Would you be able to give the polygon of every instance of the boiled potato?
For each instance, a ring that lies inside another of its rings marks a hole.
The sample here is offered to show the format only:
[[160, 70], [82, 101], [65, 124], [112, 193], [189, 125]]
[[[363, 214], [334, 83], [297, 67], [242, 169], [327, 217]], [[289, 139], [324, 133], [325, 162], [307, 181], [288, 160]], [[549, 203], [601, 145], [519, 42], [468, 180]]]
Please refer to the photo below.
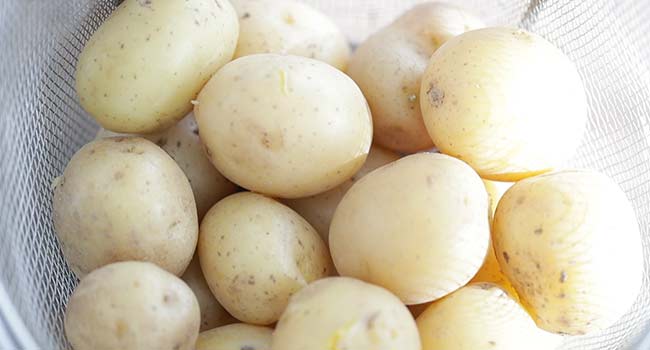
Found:
[[288, 0], [230, 0], [240, 18], [240, 36], [235, 54], [236, 58], [253, 54], [268, 53], [288, 54], [313, 58], [327, 63], [341, 70], [345, 69], [349, 60], [350, 50], [349, 45], [344, 35], [332, 20], [312, 7], [296, 1]]
[[271, 339], [272, 333], [272, 329], [264, 327], [248, 325], [239, 323], [225, 326], [200, 333], [196, 346], [196, 350], [270, 350]]
[[243, 57], [228, 64], [215, 75], [200, 93], [195, 111], [202, 140], [213, 163], [230, 180], [249, 190], [283, 198], [303, 197], [323, 192], [335, 187], [354, 175], [365, 161], [372, 139], [372, 120], [363, 95], [354, 82], [341, 72], [324, 63], [303, 57], [263, 54]]
[[329, 237], [331, 253], [338, 272], [344, 276], [355, 277], [384, 287], [396, 294], [406, 304], [420, 304], [440, 298], [459, 288], [470, 280], [479, 269], [487, 253], [490, 234], [488, 219], [488, 201], [485, 188], [478, 175], [466, 164], [445, 154], [421, 153], [404, 158], [378, 169], [359, 180], [345, 195], [336, 210], [331, 224]]
[[488, 283], [476, 283], [463, 287], [445, 298], [435, 302], [424, 311], [417, 319], [417, 323], [422, 343], [422, 350], [472, 350], [483, 349], [506, 350], [550, 350], [556, 348], [561, 341], [561, 337], [540, 330], [522, 307], [504, 291], [496, 285]]
[[[217, 171], [204, 153], [202, 144], [198, 135], [198, 127], [192, 113], [174, 126], [162, 132], [151, 134], [139, 135], [157, 144], [173, 158], [183, 171], [190, 182], [196, 203], [199, 220], [217, 201], [237, 191], [237, 187]], [[102, 128], [96, 138], [102, 138], [125, 135], [112, 132]]]
[[449, 4], [439, 3], [425, 3], [416, 6], [401, 16], [393, 23], [370, 37], [354, 52], [347, 73], [357, 82], [367, 98], [373, 114], [375, 141], [382, 146], [401, 152], [413, 152], [431, 148], [433, 144], [424, 124], [418, 100], [422, 76], [433, 53], [438, 47], [451, 38], [468, 30], [484, 27], [481, 21], [465, 11]]
[[185, 272], [181, 277], [187, 285], [191, 288], [195, 295], [199, 304], [201, 319], [201, 326], [200, 330], [203, 331], [230, 324], [235, 323], [236, 319], [229, 314], [219, 303], [211, 292], [202, 272], [199, 261], [198, 254], [195, 255]]
[[206, 215], [201, 225], [198, 251], [203, 272], [210, 289], [224, 307], [234, 316], [243, 322], [262, 325], [268, 325], [277, 321], [287, 304], [289, 297], [312, 281], [330, 275], [333, 269], [327, 249], [315, 230], [307, 222], [291, 209], [274, 200], [258, 194], [250, 193], [239, 193], [228, 197], [216, 204]]
[[636, 218], [632, 206], [620, 188], [606, 176], [590, 171], [563, 171], [535, 177], [518, 182], [504, 195], [498, 206], [493, 226], [493, 236], [496, 254], [503, 271], [514, 286], [522, 302], [540, 327], [549, 331], [573, 335], [584, 334], [608, 327], [626, 312], [633, 303], [640, 289], [643, 271], [642, 243]]
[[65, 331], [67, 338], [75, 350], [149, 349], [154, 350], [164, 349], [193, 350], [198, 336], [200, 320], [198, 303], [190, 288], [177, 277], [151, 263], [130, 261], [110, 264], [95, 270], [83, 278], [68, 301], [65, 317]]
[[394, 295], [382, 288], [355, 279], [343, 277], [332, 277], [314, 282], [292, 297], [290, 302], [277, 325], [272, 338], [271, 350], [331, 350], [335, 349], [374, 350], [421, 350], [420, 341], [415, 323], [407, 308]]
[[496, 27], [467, 32], [449, 40], [434, 53], [422, 79], [420, 102], [426, 127], [433, 141], [441, 152], [461, 159], [470, 164], [485, 180], [514, 181], [552, 170], [570, 157], [580, 143], [587, 117], [587, 102], [581, 79], [573, 63], [558, 49], [541, 37], [520, 29]]
[[125, 0], [99, 28], [89, 40], [80, 55], [76, 70], [76, 90], [83, 108], [105, 128], [116, 132], [147, 133], [164, 130], [183, 118], [192, 109], [191, 101], [214, 72], [231, 59], [236, 47], [239, 27], [236, 12], [227, 0], [146, 1], [140, 0]]
[[129, 260], [139, 260], [152, 262], [176, 275], [181, 275], [191, 261], [198, 239], [198, 222], [195, 202], [190, 185], [183, 172], [170, 156], [152, 142], [139, 137], [116, 137], [94, 141], [84, 146], [72, 157], [62, 176], [56, 179], [53, 197], [53, 221], [63, 252], [70, 267], [78, 277], [82, 277], [94, 269], [113, 262]]
[[396, 160], [400, 158], [399, 154], [389, 151], [377, 146], [373, 146], [370, 150], [366, 161], [360, 170], [351, 178], [332, 190], [313, 196], [298, 199], [284, 200], [284, 203], [297, 212], [311, 224], [321, 236], [326, 244], [328, 244], [330, 223], [335, 210], [343, 196], [354, 183], [371, 171]]

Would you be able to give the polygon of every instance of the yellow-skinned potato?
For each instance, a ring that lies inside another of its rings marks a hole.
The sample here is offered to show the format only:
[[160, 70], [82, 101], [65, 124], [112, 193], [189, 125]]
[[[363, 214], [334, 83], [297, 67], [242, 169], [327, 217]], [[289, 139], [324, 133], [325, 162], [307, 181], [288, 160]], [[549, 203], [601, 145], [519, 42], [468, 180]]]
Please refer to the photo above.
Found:
[[[168, 153], [176, 162], [186, 175], [191, 185], [195, 200], [199, 219], [203, 218], [206, 212], [218, 201], [236, 191], [237, 187], [217, 171], [205, 154], [198, 132], [198, 127], [192, 113], [175, 125], [164, 131], [152, 134], [139, 135], [155, 143]], [[118, 134], [102, 128], [96, 138], [103, 138], [117, 136], [125, 136], [125, 134]]]
[[406, 157], [376, 170], [359, 180], [346, 194], [337, 208], [331, 224], [329, 240], [332, 257], [338, 272], [343, 276], [355, 277], [384, 287], [396, 294], [406, 304], [420, 304], [440, 298], [464, 285], [475, 275], [485, 258], [489, 243], [488, 200], [484, 185], [479, 177], [466, 163], [445, 155], [429, 153], [422, 153]]
[[195, 111], [202, 140], [213, 163], [224, 176], [246, 189], [281, 198], [299, 198], [327, 191], [353, 176], [364, 163], [372, 141], [372, 120], [363, 94], [352, 80], [340, 71], [324, 63], [304, 57], [269, 54], [260, 54], [240, 58], [228, 64], [216, 73], [199, 95]]
[[421, 79], [431, 56], [438, 47], [451, 38], [468, 30], [484, 27], [481, 21], [465, 11], [449, 4], [441, 3], [426, 3], [417, 6], [405, 13], [393, 23], [370, 37], [356, 50], [350, 61], [348, 73], [359, 85], [367, 98], [373, 114], [375, 142], [387, 148], [402, 152], [415, 152], [431, 148], [433, 144], [424, 124], [420, 108], [419, 97]]
[[292, 0], [231, 0], [234, 7], [240, 19], [240, 36], [235, 54], [235, 58], [253, 54], [268, 53], [288, 54], [313, 58], [327, 63], [341, 70], [346, 68], [350, 54], [350, 49], [346, 38], [334, 22], [325, 15], [308, 5]]
[[420, 102], [426, 127], [435, 145], [441, 152], [468, 162], [485, 180], [514, 181], [552, 170], [570, 157], [580, 143], [587, 117], [587, 102], [581, 79], [573, 63], [557, 48], [541, 37], [520, 29], [497, 27], [467, 32], [449, 40], [432, 55], [427, 71], [423, 75], [420, 93]]
[[196, 350], [270, 350], [271, 339], [273, 330], [269, 328], [238, 323], [217, 328], [200, 333], [196, 345]]
[[483, 349], [506, 350], [551, 350], [557, 348], [562, 337], [540, 330], [519, 303], [513, 299], [503, 290], [496, 285], [488, 283], [473, 283], [458, 290], [428, 307], [417, 319], [417, 323], [422, 343], [422, 350], [472, 350]]
[[89, 40], [80, 55], [76, 70], [76, 90], [83, 108], [105, 128], [116, 132], [137, 133], [149, 133], [163, 130], [183, 118], [191, 109], [191, 101], [214, 72], [231, 59], [236, 47], [239, 27], [236, 12], [227, 0], [154, 1], [125, 0], [98, 29]]
[[336, 208], [345, 194], [353, 184], [368, 173], [382, 166], [399, 159], [400, 155], [394, 152], [386, 150], [378, 146], [372, 146], [369, 153], [366, 161], [360, 170], [351, 178], [332, 190], [313, 196], [302, 198], [282, 201], [287, 205], [297, 212], [313, 226], [323, 239], [327, 245], [329, 241], [329, 227]]
[[202, 270], [210, 288], [221, 304], [236, 318], [247, 323], [262, 325], [268, 325], [277, 321], [288, 302], [289, 297], [312, 281], [330, 275], [333, 268], [327, 249], [315, 230], [293, 210], [274, 200], [258, 194], [245, 192], [232, 195], [217, 203], [206, 215], [201, 225], [198, 249]]
[[181, 275], [191, 261], [198, 239], [198, 221], [195, 202], [190, 185], [182, 170], [167, 153], [150, 141], [137, 137], [115, 137], [94, 141], [84, 146], [72, 157], [62, 176], [55, 180], [53, 199], [53, 223], [68, 265], [78, 277], [82, 277], [94, 269], [113, 262], [130, 260], [149, 261], [176, 275]]
[[554, 332], [574, 335], [585, 334], [608, 327], [624, 314], [633, 303], [640, 289], [643, 267], [642, 244], [637, 222], [632, 206], [621, 189], [610, 179], [603, 175], [592, 171], [562, 171], [520, 181], [507, 191], [499, 203], [493, 226], [493, 236], [496, 254], [503, 271], [515, 288], [523, 304], [531, 314], [539, 327]]
[[271, 350], [324, 350], [343, 349], [366, 350], [421, 350], [416, 324], [410, 313], [398, 298], [383, 288], [350, 278], [342, 277], [333, 277], [314, 282], [292, 297], [290, 302], [277, 325], [272, 338]]
[[65, 332], [68, 340], [75, 350], [98, 350], [131, 349], [154, 350], [164, 349], [193, 350], [199, 333], [200, 316], [198, 303], [190, 288], [177, 277], [151, 263], [130, 261], [110, 264], [93, 271], [82, 279], [68, 302], [65, 317]]

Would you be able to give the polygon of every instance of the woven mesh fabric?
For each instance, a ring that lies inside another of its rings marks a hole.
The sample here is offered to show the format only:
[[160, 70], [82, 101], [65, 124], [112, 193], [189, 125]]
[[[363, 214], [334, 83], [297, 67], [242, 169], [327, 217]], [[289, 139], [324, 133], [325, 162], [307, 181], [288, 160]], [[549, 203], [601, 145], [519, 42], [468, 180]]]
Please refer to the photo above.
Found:
[[[51, 222], [51, 181], [59, 175], [74, 152], [94, 136], [97, 127], [78, 105], [73, 86], [76, 57], [91, 34], [116, 5], [117, 0], [3, 0], [0, 4], [0, 245], [0, 348], [27, 347], [31, 338], [40, 349], [67, 348], [63, 332], [63, 310], [76, 281], [63, 260]], [[568, 340], [562, 349], [623, 349], [650, 348], [639, 344], [650, 324], [650, 281], [647, 273], [650, 260], [650, 38], [650, 3], [633, 0], [595, 0], [587, 1], [561, 0], [447, 0], [471, 9], [492, 25], [520, 26], [542, 35], [557, 45], [576, 62], [584, 80], [590, 104], [590, 121], [583, 145], [568, 166], [598, 169], [613, 177], [624, 189], [634, 205], [642, 231], [646, 273], [642, 291], [633, 309], [614, 326], [600, 333]], [[327, 13], [339, 23], [352, 42], [358, 42], [420, 0], [304, 0]]]

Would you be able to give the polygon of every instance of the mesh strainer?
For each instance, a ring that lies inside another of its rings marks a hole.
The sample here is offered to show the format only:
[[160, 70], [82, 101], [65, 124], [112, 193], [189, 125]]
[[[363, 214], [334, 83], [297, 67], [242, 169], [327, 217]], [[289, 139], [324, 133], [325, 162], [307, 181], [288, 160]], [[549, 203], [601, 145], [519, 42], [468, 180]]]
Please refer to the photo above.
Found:
[[[101, 0], [1, 0], [0, 8], [0, 161], [0, 350], [66, 348], [62, 323], [64, 306], [77, 281], [63, 261], [51, 223], [51, 180], [60, 174], [72, 154], [93, 136], [98, 127], [82, 110], [74, 93], [73, 78], [76, 57], [91, 34], [119, 1]], [[646, 272], [642, 291], [633, 309], [614, 326], [598, 334], [568, 340], [562, 349], [650, 349], [650, 343], [643, 343], [650, 321], [650, 283], [647, 272], [650, 255], [650, 38], [650, 4], [645, 1], [631, 0], [448, 0], [478, 12], [489, 24], [520, 26], [542, 35], [557, 45], [576, 62], [586, 85], [590, 106], [590, 121], [584, 142], [570, 165], [601, 170], [618, 181], [634, 204], [643, 236], [644, 262]], [[353, 42], [358, 42], [419, 0], [306, 0], [334, 18]]]

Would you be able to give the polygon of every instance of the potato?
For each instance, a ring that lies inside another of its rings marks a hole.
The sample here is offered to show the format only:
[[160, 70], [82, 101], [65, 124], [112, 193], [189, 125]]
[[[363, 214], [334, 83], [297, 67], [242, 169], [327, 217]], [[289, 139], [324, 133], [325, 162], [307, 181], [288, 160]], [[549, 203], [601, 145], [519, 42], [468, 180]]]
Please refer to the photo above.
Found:
[[501, 182], [486, 180], [482, 180], [485, 186], [487, 191], [489, 202], [489, 212], [490, 222], [492, 222], [498, 203], [507, 190], [515, 183], [509, 182]]
[[82, 279], [68, 302], [65, 317], [65, 332], [68, 340], [75, 350], [149, 349], [154, 350], [165, 349], [192, 350], [198, 337], [200, 320], [198, 303], [190, 288], [177, 277], [151, 263], [130, 261], [110, 264], [93, 271]]
[[210, 289], [224, 307], [234, 316], [243, 322], [261, 325], [268, 325], [277, 321], [288, 302], [289, 297], [312, 281], [330, 275], [334, 270], [326, 247], [314, 229], [294, 211], [275, 200], [253, 193], [239, 193], [230, 196], [216, 204], [206, 215], [201, 225], [198, 251], [203, 272]]
[[523, 308], [496, 285], [488, 283], [477, 283], [463, 287], [445, 298], [435, 302], [424, 311], [417, 319], [417, 323], [422, 343], [422, 350], [469, 350], [484, 349], [507, 350], [550, 350], [556, 348], [561, 341], [561, 337], [540, 330]]
[[237, 322], [235, 318], [230, 315], [219, 303], [211, 292], [203, 275], [200, 265], [198, 254], [195, 255], [190, 264], [181, 278], [191, 288], [195, 295], [199, 304], [201, 319], [201, 326], [200, 330], [204, 331]]
[[375, 141], [382, 146], [401, 152], [415, 152], [431, 148], [433, 144], [424, 124], [418, 100], [421, 80], [431, 56], [438, 47], [451, 38], [468, 30], [484, 27], [481, 21], [463, 10], [451, 5], [442, 3], [425, 3], [416, 6], [401, 16], [393, 23], [370, 37], [357, 49], [352, 57], [348, 70], [349, 75], [357, 82], [367, 98], [373, 114]]
[[325, 15], [308, 5], [296, 1], [288, 0], [281, 1], [273, 0], [231, 0], [234, 7], [240, 19], [240, 36], [235, 54], [236, 58], [253, 54], [268, 53], [288, 54], [313, 58], [327, 63], [341, 70], [346, 68], [350, 54], [350, 49], [346, 38], [334, 22]]
[[264, 327], [248, 325], [239, 323], [240, 324], [233, 324], [214, 329], [200, 333], [196, 346], [196, 350], [270, 350], [270, 346], [272, 333], [272, 329]]
[[94, 141], [84, 146], [72, 157], [62, 176], [56, 179], [53, 197], [53, 221], [63, 252], [72, 271], [80, 278], [96, 268], [116, 261], [139, 260], [152, 262], [176, 275], [181, 275], [191, 261], [198, 240], [198, 223], [196, 207], [189, 182], [177, 164], [161, 149], [150, 141], [136, 137], [117, 137]]
[[214, 72], [231, 59], [236, 47], [239, 27], [236, 12], [227, 0], [197, 0], [175, 1], [125, 0], [90, 38], [80, 55], [76, 70], [76, 90], [83, 108], [105, 128], [116, 132], [135, 133], [149, 133], [164, 130], [183, 118], [192, 109], [191, 101]]
[[643, 272], [642, 242], [633, 208], [620, 188], [608, 177], [592, 171], [563, 171], [535, 177], [518, 182], [504, 195], [498, 206], [493, 226], [493, 236], [497, 258], [504, 273], [513, 284], [523, 304], [528, 310], [539, 327], [554, 332], [575, 335], [588, 333], [608, 327], [624, 314], [633, 303], [640, 289]]
[[343, 277], [332, 277], [314, 282], [292, 297], [290, 302], [277, 325], [272, 338], [271, 350], [325, 350], [340, 349], [369, 350], [421, 350], [420, 341], [415, 323], [407, 308], [401, 303], [399, 299], [384, 289], [355, 279]]
[[468, 165], [454, 158], [440, 154], [423, 153], [409, 156], [378, 169], [359, 180], [345, 195], [336, 210], [331, 224], [329, 237], [331, 253], [337, 270], [341, 275], [358, 278], [384, 287], [396, 294], [406, 304], [420, 304], [440, 298], [459, 288], [470, 280], [479, 269], [487, 252], [490, 233], [487, 214], [488, 200], [484, 185], [479, 177]]
[[365, 161], [372, 139], [372, 120], [363, 95], [351, 79], [341, 72], [324, 63], [303, 57], [262, 54], [240, 58], [228, 64], [217, 73], [200, 93], [195, 111], [202, 140], [213, 163], [230, 180], [249, 190], [283, 198], [296, 198], [317, 194], [335, 187], [354, 175]]
[[[157, 144], [173, 158], [183, 171], [189, 180], [196, 202], [199, 220], [203, 218], [205, 214], [215, 203], [236, 191], [237, 187], [218, 172], [208, 159], [203, 150], [203, 146], [198, 135], [198, 128], [192, 112], [188, 116], [174, 126], [162, 132], [151, 134], [139, 135]], [[103, 138], [117, 136], [125, 136], [125, 134], [118, 134], [102, 128], [96, 138]]]
[[514, 181], [552, 170], [570, 157], [580, 143], [586, 122], [587, 112], [586, 97], [580, 77], [573, 63], [558, 49], [541, 37], [520, 29], [496, 27], [467, 32], [449, 40], [433, 54], [422, 80], [420, 102], [425, 124], [434, 143], [441, 152], [468, 162], [485, 180]]
[[290, 199], [282, 201], [294, 210], [309, 222], [313, 226], [323, 239], [326, 244], [328, 244], [330, 223], [336, 208], [342, 198], [351, 186], [362, 177], [373, 170], [401, 158], [399, 154], [381, 148], [377, 146], [372, 146], [369, 153], [366, 161], [360, 170], [351, 178], [332, 190], [313, 196], [297, 199]]

